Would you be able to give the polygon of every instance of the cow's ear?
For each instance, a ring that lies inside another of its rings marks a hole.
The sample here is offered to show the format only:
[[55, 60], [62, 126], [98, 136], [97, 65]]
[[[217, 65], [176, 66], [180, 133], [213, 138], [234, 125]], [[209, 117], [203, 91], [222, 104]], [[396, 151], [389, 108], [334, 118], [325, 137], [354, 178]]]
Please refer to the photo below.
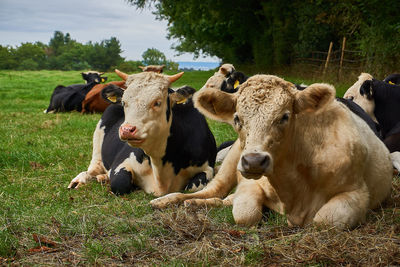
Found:
[[178, 104], [185, 104], [189, 98], [193, 96], [193, 94], [197, 91], [193, 88], [188, 86], [184, 86], [170, 93], [169, 94], [169, 95], [171, 102], [172, 105]]
[[237, 95], [228, 93], [221, 91], [209, 89], [203, 89], [195, 94], [193, 98], [195, 106], [198, 110], [206, 116], [210, 118], [215, 120], [232, 124], [234, 115], [236, 111]]
[[107, 81], [108, 77], [101, 77], [101, 82], [103, 82]]
[[335, 94], [336, 92], [333, 86], [326, 84], [312, 84], [302, 91], [297, 91], [296, 93], [294, 105], [294, 112], [296, 113], [307, 112], [311, 112], [319, 110], [327, 104], [334, 100]]
[[81, 74], [83, 79], [86, 80], [87, 80], [88, 76], [87, 78], [88, 75], [86, 73], [82, 72]]
[[372, 80], [367, 80], [361, 85], [360, 89], [360, 93], [363, 97], [365, 94], [365, 96], [368, 100], [372, 100], [373, 98]]
[[102, 96], [107, 102], [115, 104], [120, 103], [121, 101], [124, 90], [117, 86], [113, 84], [112, 84], [110, 85], [109, 85], [104, 88], [103, 89], [101, 93]]

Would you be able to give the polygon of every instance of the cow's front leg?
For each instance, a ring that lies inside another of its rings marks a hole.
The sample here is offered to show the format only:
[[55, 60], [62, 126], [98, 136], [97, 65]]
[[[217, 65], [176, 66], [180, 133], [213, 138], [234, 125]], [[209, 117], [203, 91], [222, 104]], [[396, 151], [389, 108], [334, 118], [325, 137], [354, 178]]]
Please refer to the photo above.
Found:
[[263, 213], [263, 206], [266, 201], [266, 196], [263, 189], [260, 185], [256, 180], [251, 180], [243, 179], [239, 184], [234, 195], [233, 202], [233, 207], [232, 212], [235, 222], [240, 225], [246, 226], [250, 226], [255, 225], [261, 221]]
[[186, 186], [184, 190], [186, 190], [190, 192], [195, 192], [200, 190], [204, 188], [207, 184], [213, 177], [213, 169], [210, 167], [208, 167], [208, 169], [209, 170], [198, 173], [191, 178]]
[[73, 178], [68, 186], [69, 189], [78, 188], [83, 185], [89, 182], [90, 180], [95, 179], [98, 177], [107, 177], [107, 176], [103, 163], [100, 161], [95, 161], [97, 162], [92, 161], [87, 171], [79, 173], [75, 178]]
[[222, 198], [228, 195], [231, 190], [237, 185], [238, 179], [238, 173], [236, 167], [238, 161], [240, 157], [240, 142], [236, 141], [226, 157], [220, 169], [217, 174], [214, 178], [206, 187], [201, 190], [197, 192], [187, 194], [181, 193], [172, 193], [162, 197], [155, 199], [150, 202], [154, 208], [163, 208], [169, 205], [174, 204], [181, 203], [186, 200], [196, 198], [200, 199], [215, 198]]
[[127, 194], [139, 188], [133, 183], [133, 176], [134, 174], [130, 171], [124, 168], [121, 168], [116, 170], [112, 169], [111, 168], [110, 175], [110, 182], [111, 190], [114, 194], [118, 195]]
[[204, 206], [213, 207], [228, 206], [232, 206], [233, 201], [234, 197], [234, 194], [230, 194], [225, 198], [224, 199], [215, 197], [213, 198], [199, 199], [201, 198], [188, 199], [184, 201], [184, 203], [185, 207], [190, 206]]
[[353, 228], [365, 220], [366, 214], [368, 208], [369, 200], [369, 194], [365, 184], [362, 188], [354, 191], [340, 193], [333, 197], [325, 204], [324, 204], [316, 214], [313, 219], [314, 222], [319, 224], [332, 225], [341, 228]]

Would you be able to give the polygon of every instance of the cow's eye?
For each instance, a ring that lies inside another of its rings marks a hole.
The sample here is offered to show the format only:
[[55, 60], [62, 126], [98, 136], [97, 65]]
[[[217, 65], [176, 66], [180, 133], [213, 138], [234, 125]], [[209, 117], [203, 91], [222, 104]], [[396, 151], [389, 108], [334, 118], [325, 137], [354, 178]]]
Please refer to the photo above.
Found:
[[242, 123], [241, 122], [238, 116], [238, 115], [235, 114], [234, 117], [234, 124], [237, 128], [241, 128]]
[[354, 96], [352, 96], [348, 97], [349, 100], [353, 101], [354, 100]]
[[289, 113], [285, 113], [280, 120], [279, 123], [282, 124], [286, 123], [289, 119]]
[[153, 107], [160, 107], [162, 103], [161, 100], [158, 100], [154, 102], [152, 106]]

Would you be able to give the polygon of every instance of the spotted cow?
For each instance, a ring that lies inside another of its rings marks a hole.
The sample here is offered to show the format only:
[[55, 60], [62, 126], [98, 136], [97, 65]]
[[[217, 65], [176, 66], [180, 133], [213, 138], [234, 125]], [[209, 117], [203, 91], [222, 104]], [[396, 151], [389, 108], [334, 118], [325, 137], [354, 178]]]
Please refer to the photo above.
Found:
[[80, 73], [86, 82], [85, 84], [76, 84], [68, 86], [58, 85], [54, 90], [51, 97], [49, 107], [43, 112], [45, 113], [66, 112], [75, 110], [80, 112], [82, 109], [82, 103], [85, 98], [86, 94], [96, 85], [107, 80], [107, 77], [101, 77], [104, 73], [92, 71]]
[[[208, 117], [232, 124], [238, 133], [239, 137], [226, 157], [214, 180], [203, 190], [192, 194], [175, 193], [156, 199], [151, 202], [154, 207], [161, 207], [186, 200], [186, 204], [196, 203], [229, 202], [233, 204], [233, 217], [238, 224], [249, 225], [255, 224], [261, 219], [263, 206], [285, 215], [289, 225], [303, 226], [312, 223], [332, 225], [340, 228], [353, 227], [364, 221], [368, 210], [375, 208], [391, 194], [392, 166], [388, 150], [365, 122], [342, 103], [335, 100], [335, 88], [326, 84], [314, 84], [301, 91], [297, 90], [293, 84], [275, 76], [269, 75], [255, 75], [241, 85], [238, 92], [234, 94], [208, 89], [195, 93], [195, 102], [200, 111]], [[230, 199], [221, 200], [228, 192], [222, 188], [229, 188], [236, 181], [240, 181], [235, 193]], [[210, 197], [206, 199], [190, 199]]]
[[182, 76], [183, 72], [172, 76], [168, 76], [152, 72], [142, 72], [124, 77], [127, 89], [123, 90], [115, 85], [111, 85], [103, 89], [102, 94], [105, 98], [114, 103], [106, 109], [94, 132], [92, 160], [87, 171], [78, 174], [71, 182], [68, 187], [75, 188], [93, 179], [110, 181], [112, 192], [116, 194], [125, 194], [139, 188], [156, 196], [160, 196], [185, 189], [197, 190], [207, 183], [213, 176], [213, 170], [216, 154], [216, 143], [204, 117], [194, 108], [191, 95], [196, 91], [188, 86], [175, 90], [169, 88], [170, 84]]

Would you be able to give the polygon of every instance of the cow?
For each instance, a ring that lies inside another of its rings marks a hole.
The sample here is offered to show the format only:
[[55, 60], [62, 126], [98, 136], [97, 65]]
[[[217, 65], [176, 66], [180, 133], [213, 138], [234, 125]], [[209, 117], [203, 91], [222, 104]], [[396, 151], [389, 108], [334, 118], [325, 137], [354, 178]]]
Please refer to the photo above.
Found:
[[149, 65], [147, 66], [139, 66], [140, 69], [144, 72], [150, 72], [163, 73], [163, 68], [164, 70], [165, 65]]
[[344, 98], [350, 99], [360, 106], [370, 115], [373, 120], [379, 124], [382, 139], [389, 150], [392, 153], [393, 163], [397, 170], [400, 170], [400, 86], [388, 83], [389, 81], [394, 80], [393, 84], [396, 82], [395, 77], [390, 75], [383, 81], [376, 80], [370, 74], [362, 73], [359, 77], [357, 82], [346, 91]]
[[71, 85], [66, 87], [62, 85], [58, 85], [54, 90], [51, 97], [49, 107], [43, 112], [45, 113], [66, 112], [75, 110], [80, 112], [82, 109], [82, 102], [89, 91], [96, 85], [107, 80], [107, 77], [101, 77], [102, 73], [92, 71], [88, 72], [80, 73], [86, 82], [85, 84], [77, 84]]
[[116, 194], [127, 194], [138, 188], [156, 196], [160, 196], [185, 189], [190, 190], [198, 190], [212, 178], [216, 154], [216, 143], [204, 117], [194, 108], [191, 96], [196, 90], [186, 86], [177, 90], [169, 89], [171, 84], [182, 76], [183, 72], [171, 76], [150, 72], [143, 72], [138, 74], [128, 75], [123, 73], [127, 88], [125, 91], [115, 85], [111, 85], [103, 89], [102, 94], [105, 98], [114, 103], [106, 109], [97, 125], [93, 138], [93, 148], [92, 157], [88, 170], [77, 175], [69, 184], [68, 188], [76, 188], [95, 178], [99, 181], [109, 180], [112, 192]]
[[395, 74], [391, 74], [386, 77], [383, 81], [390, 84], [400, 85], [400, 74], [396, 73]]
[[341, 228], [352, 228], [364, 221], [368, 210], [377, 208], [391, 193], [392, 167], [389, 151], [365, 122], [342, 103], [335, 100], [335, 89], [329, 84], [314, 84], [301, 91], [297, 90], [293, 84], [273, 75], [254, 75], [241, 85], [238, 92], [234, 94], [208, 89], [197, 92], [194, 98], [196, 107], [208, 117], [232, 124], [238, 133], [239, 137], [224, 160], [219, 171], [214, 179], [204, 190], [190, 194], [174, 193], [151, 201], [153, 207], [161, 207], [195, 197], [215, 197], [201, 202], [206, 203], [226, 201], [219, 199], [226, 190], [216, 193], [222, 187], [229, 187], [233, 180], [240, 181], [235, 193], [230, 200], [233, 205], [233, 215], [236, 223], [246, 225], [256, 224], [261, 218], [263, 205], [286, 216], [289, 225], [303, 226], [311, 223], [331, 225]]
[[110, 104], [110, 102], [108, 102], [102, 97], [101, 93], [104, 88], [109, 86], [113, 84], [121, 88], [126, 89], [125, 85], [125, 81], [112, 81], [105, 84], [97, 84], [86, 94], [85, 98], [82, 102], [82, 107], [81, 114], [85, 113], [104, 112], [104, 111]]

